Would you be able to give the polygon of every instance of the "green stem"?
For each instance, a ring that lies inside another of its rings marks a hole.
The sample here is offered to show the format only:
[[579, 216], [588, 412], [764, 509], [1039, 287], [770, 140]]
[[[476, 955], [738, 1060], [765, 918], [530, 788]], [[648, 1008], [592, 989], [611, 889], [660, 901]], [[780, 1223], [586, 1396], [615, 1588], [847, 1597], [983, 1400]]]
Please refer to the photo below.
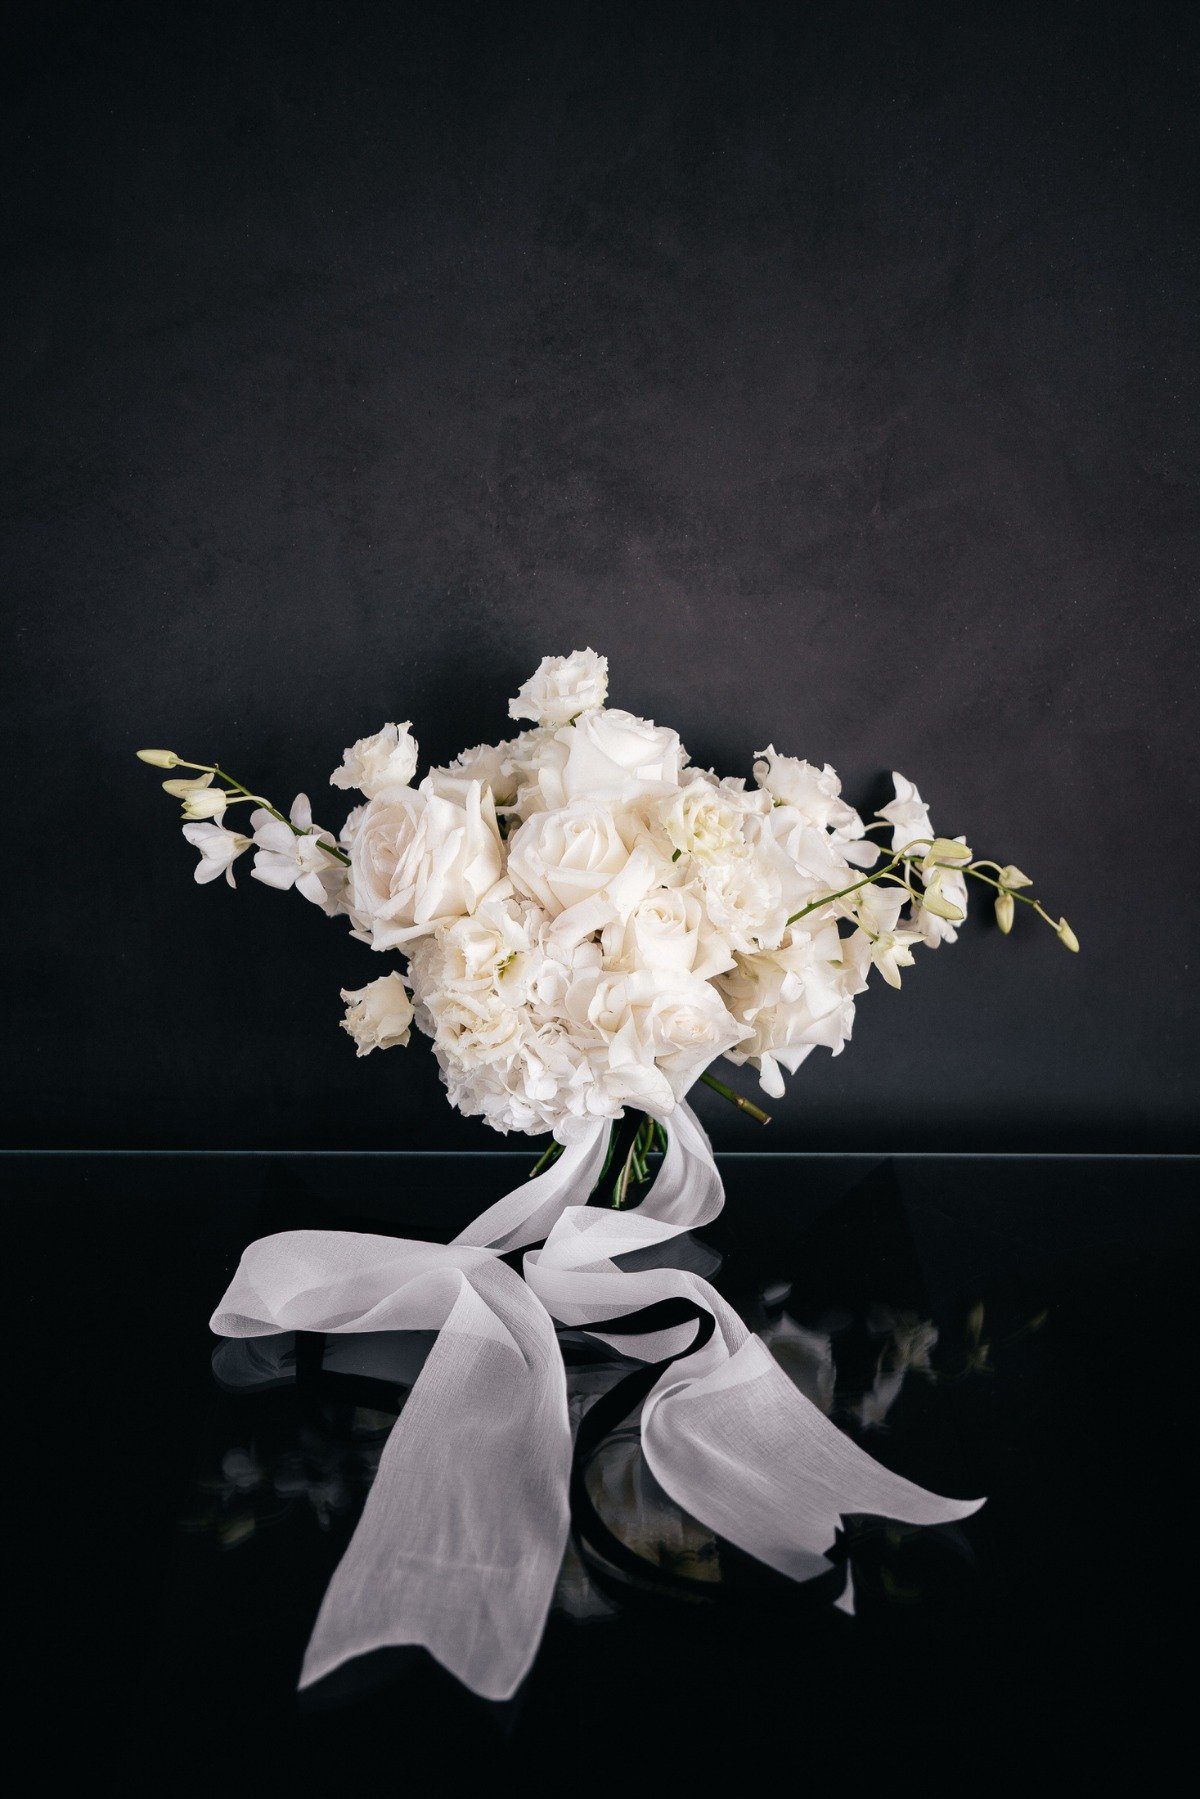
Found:
[[1057, 932], [1058, 924], [1043, 908], [1036, 898], [1011, 888], [1006, 887], [999, 881], [981, 872], [978, 865], [972, 864], [962, 871], [1002, 892], [1006, 893], [1013, 899], [1030, 906]]
[[738, 1108], [764, 1125], [771, 1123], [771, 1115], [721, 1081], [706, 1070], [698, 1077], [702, 1082]]
[[531, 1169], [528, 1178], [532, 1179], [541, 1173], [543, 1169], [556, 1160], [563, 1150], [563, 1145], [553, 1138], [548, 1146]]
[[[866, 886], [887, 878], [898, 865], [913, 860], [912, 851], [920, 845], [933, 843], [933, 839], [912, 839], [899, 851], [894, 853], [889, 861], [880, 869], [838, 891], [816, 898], [787, 920], [789, 926], [801, 920], [813, 912]], [[900, 883], [908, 886], [907, 881]]]

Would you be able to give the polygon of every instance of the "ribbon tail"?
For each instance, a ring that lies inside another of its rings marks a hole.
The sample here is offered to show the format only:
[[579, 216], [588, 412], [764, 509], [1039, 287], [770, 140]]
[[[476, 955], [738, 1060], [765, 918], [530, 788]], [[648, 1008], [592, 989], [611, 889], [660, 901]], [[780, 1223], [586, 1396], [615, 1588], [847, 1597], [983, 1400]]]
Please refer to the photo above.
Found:
[[310, 1685], [354, 1657], [389, 1646], [421, 1645], [474, 1692], [494, 1701], [510, 1698], [528, 1672], [542, 1635], [567, 1537], [571, 1443], [563, 1365], [552, 1322], [518, 1275], [488, 1251], [344, 1233], [301, 1232], [251, 1244], [213, 1324], [224, 1335], [261, 1335], [294, 1328], [331, 1332], [432, 1329], [440, 1331], [387, 1444], [356, 1531], [327, 1589], [304, 1662], [300, 1685]]
[[718, 1533], [780, 1572], [802, 1581], [822, 1572], [843, 1517], [864, 1513], [924, 1526], [961, 1520], [981, 1508], [983, 1499], [958, 1500], [934, 1494], [883, 1467], [834, 1425], [790, 1380], [758, 1337], [749, 1337], [733, 1354], [698, 1379], [688, 1379], [685, 1362], [669, 1370], [647, 1401], [642, 1420], [642, 1449], [657, 1480], [680, 1505]]

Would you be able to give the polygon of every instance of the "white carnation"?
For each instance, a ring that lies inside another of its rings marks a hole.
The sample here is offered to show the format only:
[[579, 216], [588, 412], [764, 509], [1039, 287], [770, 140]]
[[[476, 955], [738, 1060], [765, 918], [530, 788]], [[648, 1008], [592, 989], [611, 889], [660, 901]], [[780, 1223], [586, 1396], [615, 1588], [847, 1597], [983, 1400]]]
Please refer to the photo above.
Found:
[[751, 820], [743, 853], [702, 868], [704, 904], [711, 922], [727, 940], [733, 950], [742, 953], [779, 946], [790, 919], [804, 903], [805, 883], [793, 862], [771, 834], [768, 820]]
[[702, 776], [698, 776], [660, 803], [658, 814], [662, 827], [675, 852], [709, 863], [741, 853], [744, 847], [742, 824], [745, 809], [737, 801], [734, 795]]

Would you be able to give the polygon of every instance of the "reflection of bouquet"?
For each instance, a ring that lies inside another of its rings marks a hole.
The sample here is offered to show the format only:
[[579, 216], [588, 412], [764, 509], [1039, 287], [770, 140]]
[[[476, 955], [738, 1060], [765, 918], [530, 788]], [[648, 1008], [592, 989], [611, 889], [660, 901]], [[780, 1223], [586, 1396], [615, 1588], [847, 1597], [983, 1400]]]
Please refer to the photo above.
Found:
[[[183, 801], [185, 836], [201, 853], [196, 879], [213, 880], [253, 846], [255, 877], [273, 887], [295, 888], [376, 950], [404, 955], [409, 965], [342, 996], [359, 1054], [408, 1042], [412, 1021], [431, 1039], [453, 1105], [503, 1131], [552, 1132], [560, 1145], [599, 1120], [644, 1113], [618, 1184], [642, 1175], [657, 1129], [699, 1078], [765, 1122], [765, 1115], [707, 1072], [716, 1057], [753, 1065], [772, 1096], [816, 1045], [840, 1052], [872, 968], [896, 988], [917, 944], [952, 941], [966, 912], [968, 875], [992, 887], [1001, 930], [1010, 929], [1016, 901], [1029, 904], [1076, 950], [1075, 935], [1021, 890], [1030, 884], [1018, 868], [975, 859], [963, 840], [936, 836], [918, 790], [897, 774], [894, 799], [867, 825], [842, 798], [836, 773], [765, 749], [754, 762], [754, 785], [692, 767], [675, 731], [606, 706], [607, 662], [591, 650], [544, 660], [509, 710], [533, 726], [508, 741], [469, 749], [413, 786], [418, 751], [407, 724], [391, 724], [349, 748], [331, 784], [364, 794], [337, 836], [315, 825], [303, 794], [286, 817], [219, 769], [157, 750], [138, 753], [155, 766], [196, 770], [163, 785]], [[223, 824], [230, 807], [250, 802], [250, 837]]]

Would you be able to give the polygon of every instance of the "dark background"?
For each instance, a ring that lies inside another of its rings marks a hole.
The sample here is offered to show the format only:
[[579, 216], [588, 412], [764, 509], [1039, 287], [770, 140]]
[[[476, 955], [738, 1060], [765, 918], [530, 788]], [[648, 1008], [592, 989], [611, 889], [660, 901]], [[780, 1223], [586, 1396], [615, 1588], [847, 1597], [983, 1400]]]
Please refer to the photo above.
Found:
[[[345, 803], [324, 784], [345, 743], [387, 720], [411, 718], [428, 759], [506, 732], [506, 701], [542, 655], [589, 643], [610, 657], [612, 702], [677, 726], [696, 761], [743, 773], [761, 744], [836, 764], [853, 799], [878, 804], [891, 766], [917, 780], [940, 828], [1027, 869], [1083, 939], [1079, 958], [1030, 926], [1006, 942], [985, 922], [864, 1002], [848, 1055], [813, 1053], [762, 1147], [1172, 1149], [1195, 1146], [1194, 598], [1198, 556], [1195, 319], [1195, 50], [1182, 9], [1138, 5], [446, 6], [29, 6], [6, 21], [5, 454], [7, 799], [4, 1141], [15, 1145], [490, 1146], [494, 1138], [444, 1105], [427, 1048], [355, 1062], [337, 992], [381, 973], [381, 962], [293, 895], [195, 886], [172, 804], [131, 751], [147, 743], [222, 762], [283, 804], [303, 786], [332, 825]], [[727, 1147], [760, 1141], [707, 1093], [700, 1108]]]

